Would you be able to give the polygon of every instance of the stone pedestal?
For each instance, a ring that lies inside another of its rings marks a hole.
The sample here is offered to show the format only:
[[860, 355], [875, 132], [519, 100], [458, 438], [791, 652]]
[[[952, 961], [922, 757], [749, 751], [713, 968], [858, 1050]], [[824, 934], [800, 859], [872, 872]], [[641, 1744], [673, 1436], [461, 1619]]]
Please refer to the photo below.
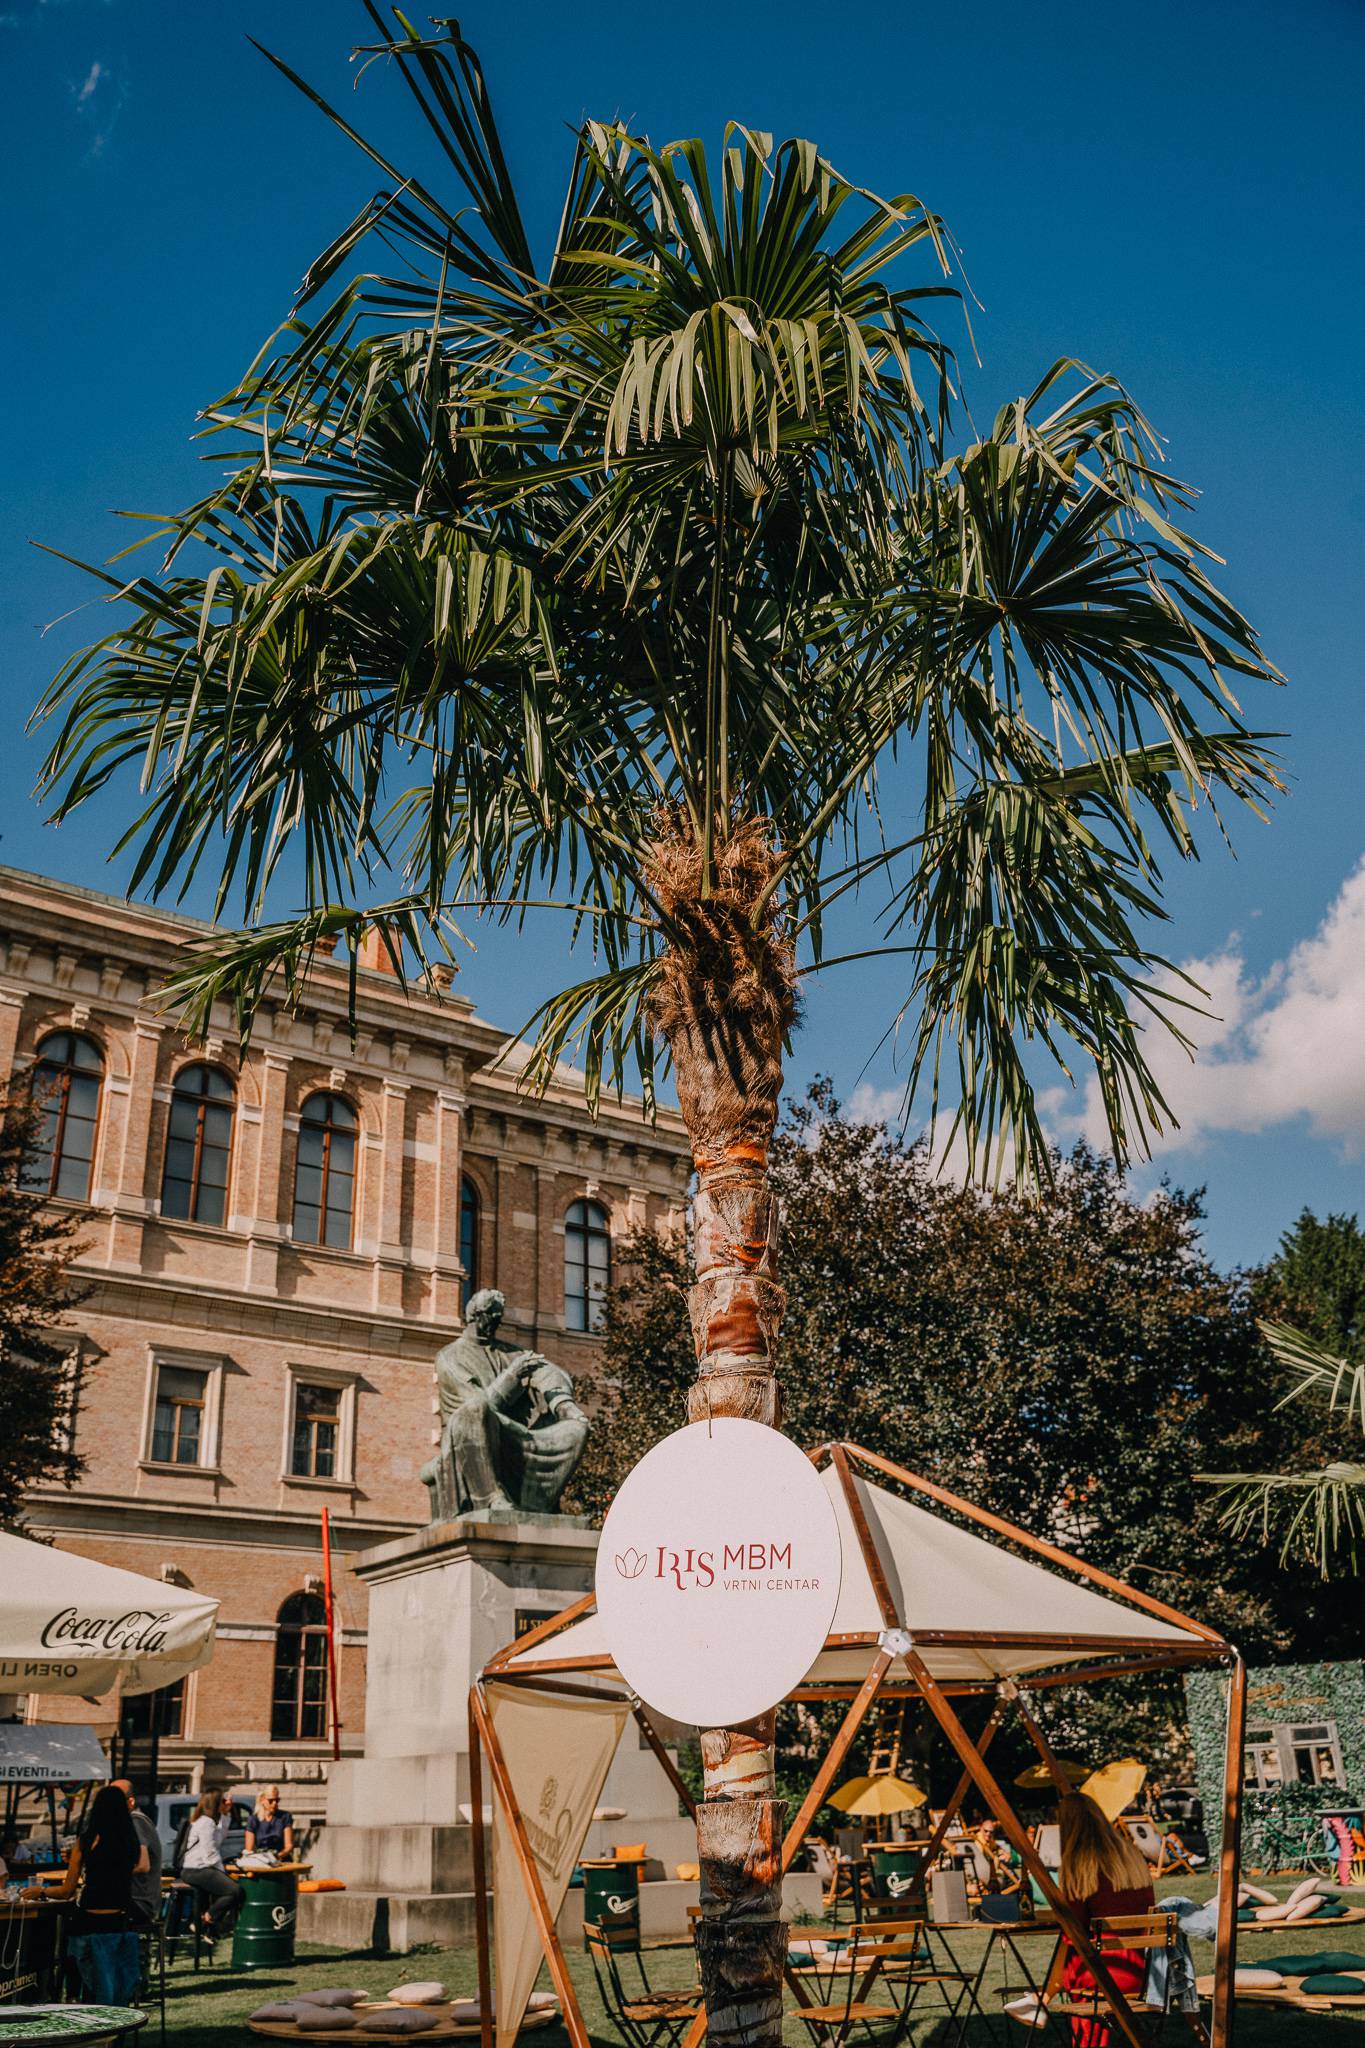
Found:
[[[577, 1517], [494, 1514], [438, 1524], [362, 1554], [354, 1568], [369, 1590], [365, 1756], [332, 1765], [325, 1830], [312, 1855], [316, 1872], [344, 1880], [345, 1892], [305, 1894], [300, 1900], [299, 1938], [343, 1946], [404, 1952], [420, 1943], [459, 1944], [473, 1939], [473, 1886], [467, 1703], [469, 1687], [491, 1655], [531, 1621], [550, 1616], [590, 1589], [598, 1535]], [[584, 1854], [609, 1853], [614, 1843], [643, 1841], [671, 1879], [674, 1861], [695, 1861], [695, 1837], [656, 1758], [628, 1729], [602, 1795], [602, 1807], [621, 1807], [626, 1818], [591, 1825]]]

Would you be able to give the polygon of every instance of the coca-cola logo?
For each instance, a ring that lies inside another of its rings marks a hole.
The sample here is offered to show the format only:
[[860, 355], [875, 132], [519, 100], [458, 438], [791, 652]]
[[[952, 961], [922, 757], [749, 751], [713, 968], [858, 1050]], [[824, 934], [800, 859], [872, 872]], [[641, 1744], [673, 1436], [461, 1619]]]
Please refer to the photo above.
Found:
[[134, 1609], [115, 1616], [86, 1615], [72, 1607], [57, 1612], [43, 1627], [40, 1638], [44, 1647], [62, 1644], [81, 1650], [101, 1650], [112, 1653], [154, 1654], [165, 1648], [173, 1618], [169, 1613]]

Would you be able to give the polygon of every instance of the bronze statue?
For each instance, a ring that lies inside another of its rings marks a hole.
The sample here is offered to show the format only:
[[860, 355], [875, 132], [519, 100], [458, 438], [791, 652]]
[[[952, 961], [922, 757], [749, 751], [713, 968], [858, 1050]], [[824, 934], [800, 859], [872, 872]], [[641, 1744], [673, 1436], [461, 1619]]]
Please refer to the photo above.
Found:
[[437, 1355], [436, 1370], [442, 1430], [439, 1451], [420, 1473], [430, 1492], [433, 1522], [492, 1510], [553, 1513], [583, 1452], [589, 1421], [574, 1400], [571, 1375], [538, 1352], [516, 1348], [497, 1339], [496, 1332], [505, 1310], [505, 1297], [496, 1289], [482, 1289], [469, 1300], [464, 1331]]

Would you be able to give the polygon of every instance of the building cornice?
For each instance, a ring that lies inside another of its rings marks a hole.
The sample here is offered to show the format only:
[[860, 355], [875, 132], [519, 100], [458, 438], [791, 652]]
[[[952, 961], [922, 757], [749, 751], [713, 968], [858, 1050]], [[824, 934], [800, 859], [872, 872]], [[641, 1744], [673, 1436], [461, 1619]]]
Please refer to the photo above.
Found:
[[[349, 1036], [349, 980], [343, 967], [319, 960], [310, 978], [303, 1018], [267, 1001], [262, 1007], [251, 1045], [259, 1054], [324, 1063], [336, 1057], [349, 1069], [382, 1082], [400, 1069], [407, 1083], [438, 1091], [454, 1085], [465, 1099], [514, 1122], [556, 1126], [583, 1138], [585, 1109], [579, 1078], [568, 1072], [543, 1095], [526, 1093], [513, 1066], [489, 1071], [513, 1041], [511, 1035], [477, 1015], [468, 997], [402, 987], [392, 977], [363, 969], [357, 974], [357, 1045], [338, 1050], [316, 1043], [320, 1024]], [[81, 990], [77, 999], [128, 1024], [174, 1023], [155, 1007], [154, 991], [165, 979], [168, 948], [204, 937], [215, 928], [199, 920], [0, 865], [0, 925], [65, 955], [115, 955], [145, 980], [142, 996], [124, 996], [120, 989]], [[672, 1183], [688, 1152], [685, 1130], [677, 1112], [664, 1108], [649, 1122], [638, 1099], [602, 1103], [589, 1133], [614, 1146], [632, 1148]], [[456, 1061], [456, 1077], [408, 1070], [411, 1045], [424, 1044], [443, 1070]], [[48, 990], [21, 971], [0, 976], [0, 993], [42, 997]], [[77, 995], [68, 982], [54, 982], [49, 993], [65, 1003]], [[225, 1013], [214, 1025], [230, 1036], [232, 1023]], [[369, 1042], [378, 1034], [387, 1041], [381, 1048]]]
[[[70, 1492], [41, 1486], [26, 1493], [26, 1519], [35, 1529], [56, 1535], [163, 1541], [170, 1552], [196, 1547], [246, 1546], [252, 1548], [299, 1550], [317, 1555], [320, 1544], [318, 1516], [285, 1509], [260, 1509], [112, 1496], [90, 1491]], [[344, 1515], [330, 1521], [332, 1539], [337, 1548], [355, 1552], [409, 1537], [423, 1525], [391, 1517]]]

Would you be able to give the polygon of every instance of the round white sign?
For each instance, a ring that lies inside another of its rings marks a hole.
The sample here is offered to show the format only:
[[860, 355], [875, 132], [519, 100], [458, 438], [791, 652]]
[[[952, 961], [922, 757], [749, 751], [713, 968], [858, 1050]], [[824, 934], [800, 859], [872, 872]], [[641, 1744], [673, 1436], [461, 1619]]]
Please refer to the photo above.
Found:
[[596, 1600], [606, 1640], [618, 1670], [641, 1699], [672, 1719], [701, 1726], [732, 1726], [777, 1704], [805, 1676], [824, 1645], [837, 1601], [841, 1572], [840, 1538], [832, 1505], [811, 1462], [789, 1439], [763, 1425], [731, 1417], [687, 1425], [655, 1446], [626, 1477], [606, 1517], [596, 1560]]

